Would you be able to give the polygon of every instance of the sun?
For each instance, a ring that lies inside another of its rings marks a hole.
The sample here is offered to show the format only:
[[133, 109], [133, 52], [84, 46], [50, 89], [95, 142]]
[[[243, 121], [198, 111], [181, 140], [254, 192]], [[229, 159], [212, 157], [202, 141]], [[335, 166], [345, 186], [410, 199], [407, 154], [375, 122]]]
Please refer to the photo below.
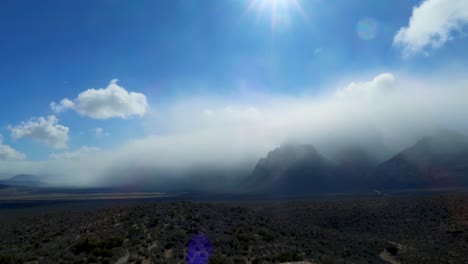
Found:
[[246, 12], [248, 13], [256, 10], [261, 14], [270, 13], [271, 27], [273, 31], [277, 24], [288, 19], [291, 15], [290, 13], [291, 9], [295, 9], [295, 12], [299, 13], [304, 19], [308, 20], [308, 19], [301, 5], [299, 0], [249, 0], [249, 4]]

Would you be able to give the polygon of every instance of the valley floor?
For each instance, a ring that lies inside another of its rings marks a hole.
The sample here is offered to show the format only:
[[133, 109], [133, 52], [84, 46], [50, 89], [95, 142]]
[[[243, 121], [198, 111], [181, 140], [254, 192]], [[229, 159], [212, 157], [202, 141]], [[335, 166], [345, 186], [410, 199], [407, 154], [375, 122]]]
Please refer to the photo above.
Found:
[[14, 210], [0, 209], [0, 215], [10, 211], [9, 221], [4, 219], [0, 233], [0, 263], [207, 263], [258, 263], [278, 263], [300, 261], [315, 263], [468, 263], [468, 194], [449, 195], [355, 198], [324, 200], [197, 202], [173, 202], [163, 201], [124, 206], [116, 205], [111, 208], [81, 208], [57, 210], [47, 206]]

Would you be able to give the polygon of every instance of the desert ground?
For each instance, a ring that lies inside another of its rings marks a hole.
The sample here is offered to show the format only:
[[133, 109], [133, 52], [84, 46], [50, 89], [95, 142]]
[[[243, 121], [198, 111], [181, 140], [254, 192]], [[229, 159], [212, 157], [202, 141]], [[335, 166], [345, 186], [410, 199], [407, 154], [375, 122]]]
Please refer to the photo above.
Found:
[[0, 208], [0, 263], [284, 263], [293, 262], [316, 263], [468, 263], [468, 194], [427, 194], [422, 196], [406, 195], [400, 196], [342, 197], [315, 199], [220, 201], [195, 201], [139, 200], [135, 202], [124, 200], [51, 203], [29, 204], [22, 206], [11, 205]]

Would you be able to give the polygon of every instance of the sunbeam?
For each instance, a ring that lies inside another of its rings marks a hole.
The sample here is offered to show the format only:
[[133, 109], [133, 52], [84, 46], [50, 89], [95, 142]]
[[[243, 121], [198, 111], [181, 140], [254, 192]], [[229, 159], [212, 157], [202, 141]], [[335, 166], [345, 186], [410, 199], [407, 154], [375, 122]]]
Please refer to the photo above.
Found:
[[291, 16], [290, 11], [292, 6], [307, 22], [308, 18], [299, 0], [250, 0], [249, 4], [245, 13], [249, 13], [255, 10], [260, 14], [264, 14], [269, 11], [270, 17], [270, 23], [273, 31], [279, 23], [286, 22], [289, 18]]

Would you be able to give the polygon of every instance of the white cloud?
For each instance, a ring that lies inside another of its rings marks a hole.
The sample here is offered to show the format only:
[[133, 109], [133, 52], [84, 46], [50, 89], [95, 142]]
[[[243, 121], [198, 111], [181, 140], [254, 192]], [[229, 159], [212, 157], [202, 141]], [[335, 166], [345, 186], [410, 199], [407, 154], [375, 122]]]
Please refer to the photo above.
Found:
[[351, 82], [349, 85], [342, 89], [338, 89], [335, 94], [339, 97], [354, 96], [359, 96], [359, 97], [376, 95], [389, 90], [395, 85], [396, 80], [393, 74], [389, 73], [384, 73], [377, 76], [370, 81], [366, 82]]
[[84, 146], [74, 151], [68, 151], [60, 153], [54, 153], [50, 154], [50, 158], [53, 159], [57, 160], [62, 159], [78, 159], [89, 156], [89, 154], [95, 153], [99, 151], [101, 149], [94, 147]]
[[67, 109], [71, 109], [74, 107], [74, 103], [70, 100], [66, 98], [64, 99], [62, 99], [59, 104], [54, 103], [56, 102], [51, 102], [50, 105], [51, 109], [56, 113], [60, 113], [66, 111]]
[[463, 28], [468, 22], [468, 0], [426, 0], [418, 6], [414, 7], [412, 15], [409, 21], [409, 25], [400, 29], [394, 37], [394, 44], [402, 46], [404, 56], [408, 56], [416, 53], [427, 52], [427, 49], [434, 49], [442, 47], [448, 41], [452, 40], [456, 34], [463, 34]]
[[66, 98], [61, 100], [60, 103], [51, 102], [50, 107], [54, 112], [59, 113], [69, 109], [72, 109], [76, 111], [81, 115], [96, 119], [121, 118], [125, 119], [131, 116], [143, 116], [146, 112], [148, 108], [147, 100], [145, 94], [134, 92], [128, 92], [125, 88], [118, 85], [116, 79], [111, 81], [106, 88], [94, 89], [89, 89], [79, 94], [77, 98], [73, 101]]
[[58, 149], [63, 148], [67, 148], [67, 145], [69, 128], [58, 124], [58, 119], [53, 115], [46, 117], [33, 118], [16, 126], [9, 126], [11, 133], [12, 139], [19, 139], [24, 137], [28, 137], [40, 142], [42, 142], [46, 144], [50, 147]]
[[4, 145], [3, 142], [3, 137], [4, 136], [0, 135], [0, 160], [13, 161], [24, 160], [26, 157], [26, 155], [18, 151], [7, 145]]

